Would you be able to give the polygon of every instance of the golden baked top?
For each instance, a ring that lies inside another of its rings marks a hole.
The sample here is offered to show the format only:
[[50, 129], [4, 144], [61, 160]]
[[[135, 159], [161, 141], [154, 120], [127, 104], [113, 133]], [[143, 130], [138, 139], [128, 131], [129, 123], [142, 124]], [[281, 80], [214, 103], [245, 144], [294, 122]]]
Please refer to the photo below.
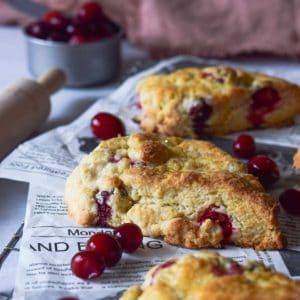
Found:
[[201, 172], [226, 171], [247, 174], [244, 164], [211, 143], [206, 141], [194, 140], [186, 140], [174, 137], [167, 137], [154, 134], [140, 133], [136, 133], [126, 137], [119, 137], [101, 142], [99, 146], [89, 155], [84, 158], [80, 165], [81, 178], [86, 186], [93, 187], [97, 183], [94, 178], [98, 179], [109, 176], [116, 176], [133, 167], [144, 167], [157, 170], [158, 172], [187, 170]]
[[223, 257], [215, 253], [199, 252], [191, 255], [187, 255], [171, 258], [159, 265], [152, 268], [147, 274], [144, 283], [140, 286], [134, 286], [129, 288], [123, 295], [120, 300], [188, 300], [200, 300], [204, 299], [215, 300], [293, 300], [300, 299], [300, 281], [293, 281], [284, 275], [273, 271], [262, 264], [257, 262], [248, 262], [243, 266], [228, 258]]

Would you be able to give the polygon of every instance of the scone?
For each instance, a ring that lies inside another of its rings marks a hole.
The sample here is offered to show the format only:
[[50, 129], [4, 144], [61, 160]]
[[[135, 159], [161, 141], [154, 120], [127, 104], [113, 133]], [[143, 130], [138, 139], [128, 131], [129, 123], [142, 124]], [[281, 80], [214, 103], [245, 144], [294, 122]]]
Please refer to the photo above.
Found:
[[65, 190], [65, 200], [69, 214], [78, 223], [82, 225], [116, 226], [128, 222], [135, 223], [141, 227], [144, 235], [154, 237], [163, 237], [165, 241], [171, 244], [192, 248], [211, 247], [219, 247], [225, 244], [234, 244], [244, 247], [253, 247], [257, 249], [278, 249], [285, 246], [285, 241], [280, 231], [277, 220], [277, 205], [265, 191], [256, 178], [246, 172], [243, 164], [209, 142], [176, 138], [143, 133], [137, 133], [126, 137], [118, 137], [101, 143], [90, 155], [86, 156], [67, 179]]
[[145, 78], [137, 85], [137, 91], [142, 112], [138, 118], [142, 128], [148, 132], [156, 132], [176, 136], [193, 138], [205, 135], [222, 135], [252, 128], [280, 127], [292, 124], [295, 116], [300, 113], [300, 87], [283, 80], [265, 75], [238, 70], [223, 66], [214, 66], [201, 69], [195, 68], [186, 68], [167, 75], [152, 75]]
[[293, 281], [283, 274], [273, 271], [262, 264], [257, 262], [249, 262], [244, 265], [241, 265], [234, 261], [214, 253], [200, 253], [171, 258], [159, 265], [151, 269], [147, 274], [143, 285], [130, 287], [119, 300], [217, 300], [296, 300], [300, 299], [300, 281]]
[[300, 169], [300, 148], [299, 148], [294, 156], [294, 159], [293, 157], [294, 164], [293, 164], [296, 169]]

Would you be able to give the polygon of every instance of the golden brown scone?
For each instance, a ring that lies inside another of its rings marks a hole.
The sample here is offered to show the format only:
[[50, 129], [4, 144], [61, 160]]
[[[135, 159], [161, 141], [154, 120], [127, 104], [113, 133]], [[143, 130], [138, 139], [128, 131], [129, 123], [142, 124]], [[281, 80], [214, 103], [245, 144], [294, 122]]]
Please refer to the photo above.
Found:
[[294, 156], [294, 166], [296, 169], [300, 169], [300, 148], [299, 148]]
[[147, 274], [143, 285], [130, 287], [119, 300], [217, 300], [296, 300], [300, 299], [300, 282], [291, 280], [286, 276], [278, 272], [274, 272], [260, 263], [256, 262], [249, 262], [244, 265], [241, 265], [231, 259], [223, 257], [215, 253], [199, 252], [194, 254], [171, 258], [159, 265], [152, 268]]
[[253, 247], [257, 249], [279, 249], [285, 247], [285, 241], [280, 231], [277, 220], [277, 205], [265, 191], [256, 178], [245, 171], [244, 165], [212, 144], [204, 141], [188, 140], [172, 137], [168, 138], [152, 134], [138, 133], [125, 137], [118, 137], [101, 143], [90, 155], [86, 156], [67, 179], [65, 191], [65, 200], [69, 214], [78, 224], [85, 225], [116, 226], [126, 222], [137, 223], [141, 228], [144, 235], [154, 237], [163, 237], [165, 241], [171, 244], [192, 248], [211, 247], [219, 247], [225, 244], [234, 244], [245, 247]]
[[300, 113], [300, 87], [283, 80], [265, 75], [238, 70], [223, 66], [214, 66], [201, 69], [195, 68], [186, 68], [167, 75], [152, 75], [145, 78], [137, 85], [137, 91], [142, 112], [138, 118], [142, 128], [149, 132], [156, 132], [176, 136], [193, 138], [205, 135], [222, 135], [252, 128], [282, 127], [293, 124], [294, 117]]

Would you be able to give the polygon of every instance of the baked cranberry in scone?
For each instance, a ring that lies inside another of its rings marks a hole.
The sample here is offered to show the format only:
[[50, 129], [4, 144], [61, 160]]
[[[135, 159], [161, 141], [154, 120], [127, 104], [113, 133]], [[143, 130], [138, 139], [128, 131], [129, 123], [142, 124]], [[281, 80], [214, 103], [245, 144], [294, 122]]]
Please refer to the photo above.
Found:
[[277, 220], [277, 205], [265, 191], [256, 177], [247, 173], [244, 164], [224, 152], [209, 142], [196, 140], [187, 140], [144, 133], [138, 133], [125, 137], [120, 137], [104, 141], [77, 166], [67, 180], [65, 191], [65, 201], [68, 207], [69, 215], [82, 225], [92, 225], [116, 227], [124, 223], [135, 223], [140, 227], [144, 235], [152, 237], [161, 237], [170, 244], [192, 248], [221, 247], [230, 244], [259, 249], [279, 249], [285, 246], [285, 240], [281, 234]]
[[205, 135], [220, 135], [252, 128], [280, 127], [292, 124], [294, 119], [300, 112], [300, 87], [281, 79], [261, 74], [243, 71], [223, 66], [213, 66], [201, 69], [195, 68], [181, 69], [170, 74], [147, 76], [138, 83], [137, 91], [142, 112], [138, 118], [142, 128], [149, 132], [155, 132], [183, 137], [197, 137]]

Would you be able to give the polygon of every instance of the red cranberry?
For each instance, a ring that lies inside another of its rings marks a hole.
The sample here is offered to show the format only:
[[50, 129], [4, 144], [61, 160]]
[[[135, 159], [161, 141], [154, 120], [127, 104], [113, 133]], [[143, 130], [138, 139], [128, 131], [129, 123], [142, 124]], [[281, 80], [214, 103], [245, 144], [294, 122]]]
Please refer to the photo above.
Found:
[[264, 155], [257, 155], [253, 157], [248, 161], [247, 166], [248, 172], [252, 174], [257, 177], [264, 186], [268, 186], [274, 183], [279, 179], [280, 175], [278, 168], [276, 164], [273, 160], [268, 157]]
[[214, 265], [211, 270], [214, 275], [217, 276], [224, 276], [226, 273], [224, 267], [218, 264], [219, 265]]
[[105, 140], [121, 135], [125, 135], [125, 129], [121, 121], [115, 116], [109, 113], [103, 112], [104, 113], [99, 113], [93, 117], [92, 121], [91, 122], [91, 127], [92, 131], [96, 137], [100, 139]]
[[122, 249], [117, 239], [112, 236], [108, 234], [100, 233], [98, 233], [94, 235], [87, 241], [86, 250], [92, 251], [96, 253], [103, 258], [105, 265], [105, 266], [110, 267], [114, 266], [121, 259], [122, 253]]
[[76, 45], [86, 43], [89, 41], [87, 37], [80, 35], [72, 35], [70, 39], [70, 43]]
[[238, 275], [243, 274], [244, 270], [239, 264], [235, 262], [231, 262], [231, 263], [227, 271], [227, 274], [230, 275]]
[[270, 87], [265, 87], [256, 91], [252, 96], [252, 103], [250, 107], [250, 112], [248, 116], [249, 121], [254, 127], [258, 127], [263, 123], [264, 117], [267, 113], [269, 113], [273, 111], [276, 105], [280, 100], [280, 97], [278, 93], [274, 88]]
[[89, 24], [89, 33], [91, 37], [98, 37], [98, 39], [108, 38], [112, 36], [113, 32], [113, 30], [109, 20], [105, 19], [100, 20], [100, 21]]
[[142, 105], [140, 100], [138, 100], [136, 104], [136, 105], [138, 109], [142, 109]]
[[203, 101], [198, 105], [194, 106], [190, 109], [189, 114], [192, 120], [193, 127], [196, 134], [200, 136], [201, 135], [203, 134], [203, 131], [206, 126], [206, 122], [209, 118], [213, 111], [211, 106], [209, 105], [204, 101]]
[[280, 99], [278, 92], [274, 88], [270, 87], [265, 87], [256, 91], [252, 96], [253, 101], [252, 104], [252, 108], [255, 109], [259, 109], [263, 107], [273, 107]]
[[170, 260], [169, 260], [159, 265], [154, 271], [151, 275], [153, 281], [154, 278], [161, 269], [165, 269], [170, 267], [177, 262], [175, 261], [177, 260], [172, 259]]
[[289, 214], [294, 215], [300, 215], [300, 191], [295, 189], [287, 189], [280, 195], [279, 200], [281, 204], [281, 205]]
[[234, 140], [233, 147], [234, 153], [238, 156], [242, 158], [248, 158], [254, 155], [255, 151], [255, 142], [252, 136], [246, 134], [243, 134], [239, 135], [235, 141]]
[[67, 31], [67, 27], [70, 23], [70, 22], [67, 18], [63, 16], [63, 14], [58, 11], [49, 11], [43, 15], [43, 20], [53, 28], [57, 30]]
[[99, 20], [103, 15], [102, 9], [100, 5], [98, 3], [94, 2], [87, 2], [82, 5], [79, 11], [78, 16], [79, 19], [85, 22], [93, 22]]
[[69, 37], [68, 33], [67, 33], [63, 31], [55, 30], [51, 30], [47, 38], [48, 40], [60, 42], [67, 42], [69, 41]]
[[39, 22], [37, 22], [29, 24], [26, 28], [26, 32], [27, 34], [36, 38], [45, 39], [47, 38], [49, 32], [49, 28], [47, 24], [45, 22], [41, 21]]
[[102, 258], [97, 255], [97, 253], [89, 251], [81, 251], [74, 255], [71, 261], [71, 269], [74, 274], [78, 277], [84, 279], [91, 279], [99, 277], [103, 272], [105, 267], [104, 263]]
[[225, 244], [229, 244], [231, 241], [231, 237], [233, 230], [232, 222], [230, 218], [227, 214], [216, 211], [216, 207], [212, 206], [210, 206], [199, 216], [197, 222], [201, 225], [204, 221], [208, 219], [212, 220], [217, 224], [221, 226], [223, 234], [223, 238], [222, 243]]
[[89, 37], [88, 40], [89, 43], [97, 42], [101, 40], [101, 37], [97, 36], [91, 36], [93, 37]]
[[124, 251], [131, 253], [135, 252], [139, 247], [141, 244], [143, 239], [143, 235], [141, 230], [137, 225], [130, 223], [125, 223], [118, 227], [114, 230], [114, 234], [117, 239], [121, 245]]
[[239, 264], [235, 262], [231, 262], [229, 266], [216, 265], [212, 267], [212, 271], [214, 275], [218, 276], [233, 275], [239, 275], [243, 274], [244, 270], [243, 269]]
[[224, 83], [224, 79], [223, 78], [215, 77], [212, 73], [204, 72], [201, 74], [201, 78], [208, 79], [210, 79], [218, 83], [222, 84]]
[[86, 37], [90, 36], [89, 35], [89, 27], [87, 23], [83, 22], [78, 19], [75, 18], [71, 24], [67, 27], [67, 32], [71, 35], [78, 35]]
[[107, 191], [102, 191], [96, 194], [96, 199], [98, 207], [98, 218], [97, 225], [100, 226], [108, 226], [107, 221], [111, 218], [112, 210], [111, 212], [111, 207], [109, 204], [109, 200], [112, 193], [111, 193]]

